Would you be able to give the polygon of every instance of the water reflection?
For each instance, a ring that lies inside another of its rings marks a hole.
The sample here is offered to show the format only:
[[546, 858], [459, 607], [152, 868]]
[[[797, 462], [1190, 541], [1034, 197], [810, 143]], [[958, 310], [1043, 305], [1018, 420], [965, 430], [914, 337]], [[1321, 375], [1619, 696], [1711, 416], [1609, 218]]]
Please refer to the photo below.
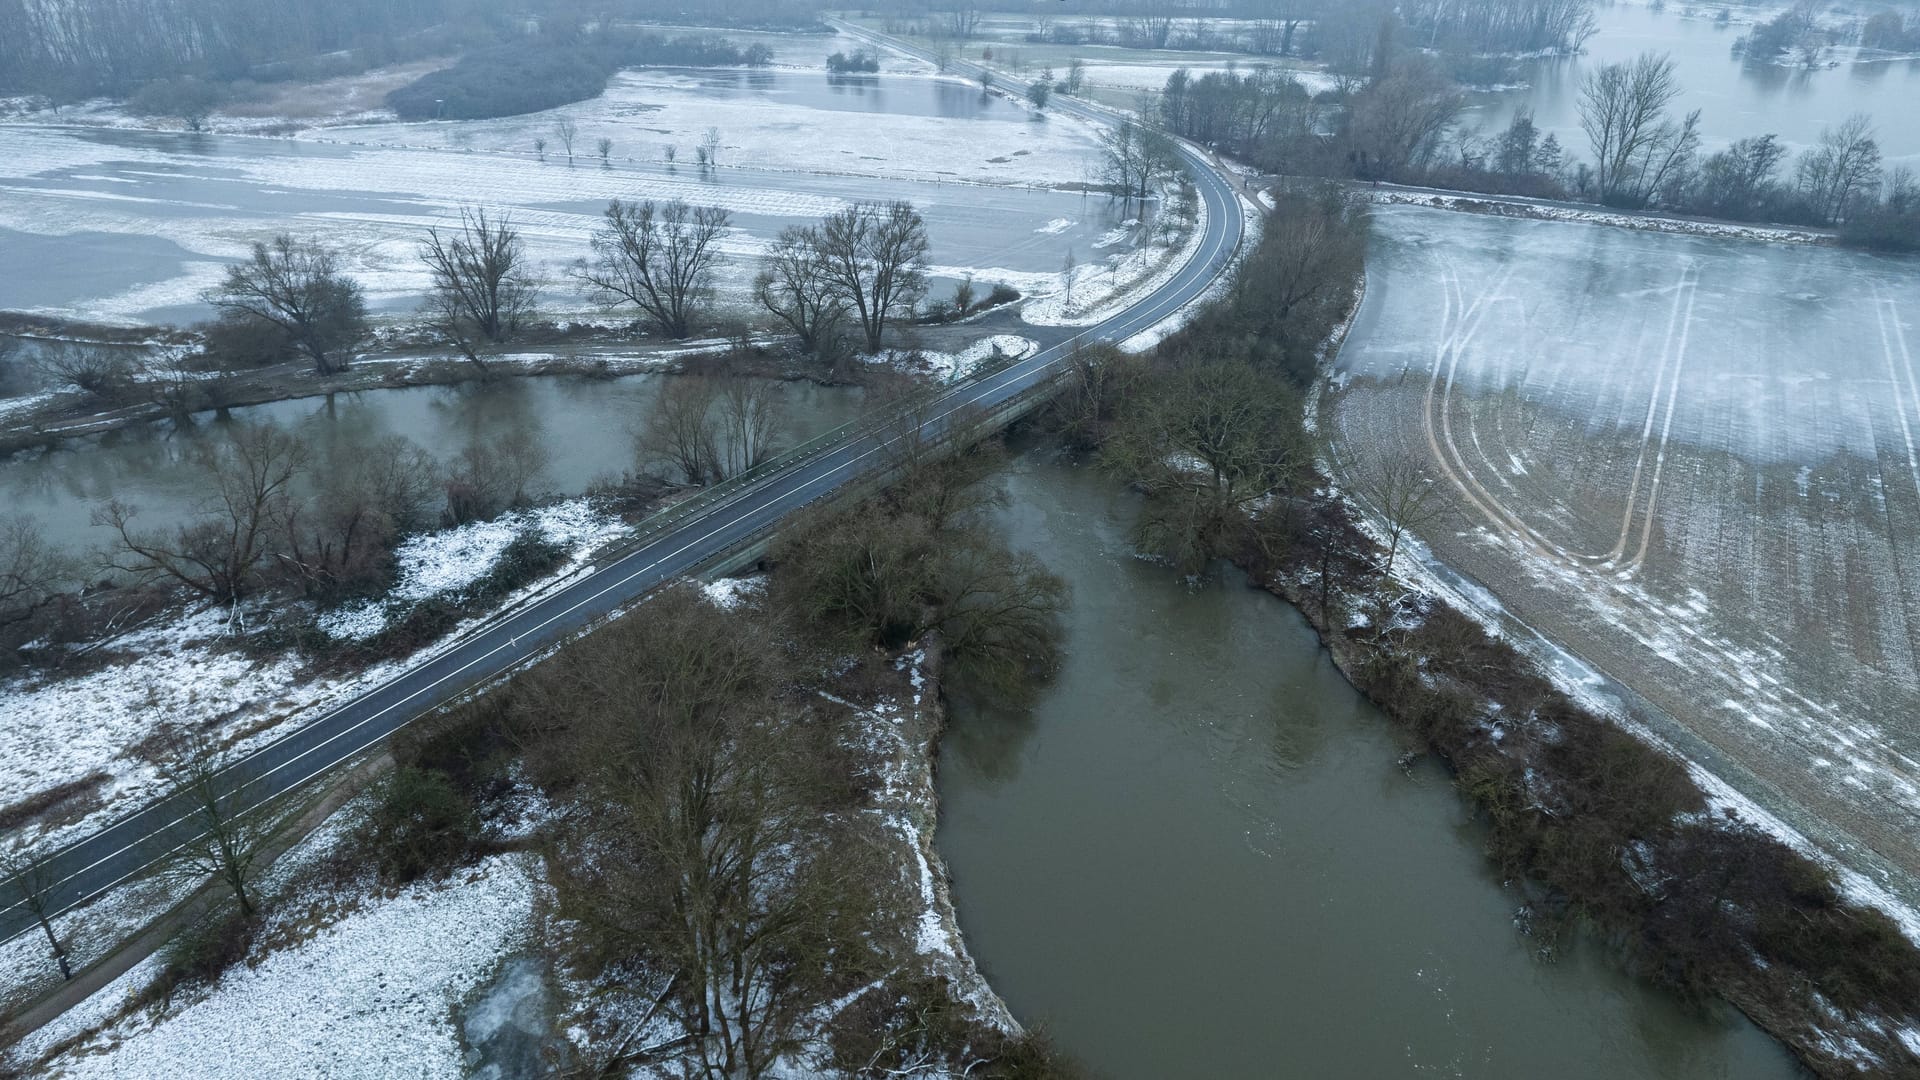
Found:
[[[113, 497], [139, 506], [143, 527], [158, 527], [184, 520], [196, 506], [203, 482], [189, 460], [195, 447], [227, 437], [233, 422], [285, 424], [308, 441], [323, 458], [338, 449], [369, 445], [391, 435], [405, 435], [443, 462], [451, 462], [472, 446], [495, 447], [519, 431], [530, 432], [547, 453], [542, 489], [564, 494], [578, 493], [598, 479], [615, 477], [634, 466], [632, 428], [643, 418], [664, 376], [641, 375], [612, 380], [557, 377], [511, 379], [454, 386], [369, 390], [234, 409], [225, 418], [203, 413], [195, 425], [180, 429], [169, 423], [143, 424], [0, 461], [0, 504], [36, 519], [53, 542], [78, 551], [100, 542], [90, 521], [96, 507]], [[858, 389], [783, 382], [778, 386], [787, 408], [787, 446], [804, 440], [857, 417], [863, 396]]]

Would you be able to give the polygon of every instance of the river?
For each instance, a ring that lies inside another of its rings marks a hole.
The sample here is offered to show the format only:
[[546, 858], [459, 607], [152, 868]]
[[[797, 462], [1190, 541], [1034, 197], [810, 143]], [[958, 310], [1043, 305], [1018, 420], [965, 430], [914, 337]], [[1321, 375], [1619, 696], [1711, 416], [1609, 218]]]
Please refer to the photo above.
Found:
[[[406, 436], [446, 463], [474, 443], [493, 443], [511, 430], [525, 430], [545, 445], [549, 456], [537, 490], [577, 495], [599, 478], [616, 479], [636, 462], [632, 436], [667, 375], [637, 375], [608, 380], [569, 376], [506, 379], [449, 386], [396, 388], [291, 400], [231, 410], [230, 421], [283, 424], [306, 438], [322, 454], [334, 442], [367, 444], [395, 434]], [[229, 421], [202, 413], [196, 424], [181, 428], [165, 422], [136, 425], [0, 461], [0, 505], [38, 521], [50, 542], [77, 551], [105, 543], [104, 531], [90, 526], [94, 509], [115, 497], [140, 507], [140, 523], [149, 528], [185, 520], [205, 493], [203, 474], [191, 463], [194, 450], [208, 440], [225, 438]], [[864, 393], [858, 388], [778, 382], [786, 413], [785, 446], [798, 443], [859, 416]]]
[[1044, 1025], [1060, 1047], [1109, 1078], [1440, 1075], [1485, 1078], [1783, 1078], [1805, 1075], [1780, 1046], [1735, 1013], [1700, 1014], [1627, 978], [1597, 946], [1578, 942], [1553, 963], [1535, 958], [1536, 942], [1515, 929], [1520, 896], [1495, 878], [1481, 853], [1482, 832], [1438, 765], [1424, 758], [1406, 775], [1394, 763], [1405, 748], [1388, 721], [1349, 686], [1295, 611], [1232, 573], [1195, 587], [1130, 553], [1134, 498], [1100, 474], [1032, 449], [1015, 459], [1001, 520], [1016, 547], [1034, 551], [1073, 585], [1063, 671], [1031, 710], [1011, 715], [959, 702], [940, 753], [940, 849], [949, 865], [961, 928], [990, 981], [1024, 1023]]

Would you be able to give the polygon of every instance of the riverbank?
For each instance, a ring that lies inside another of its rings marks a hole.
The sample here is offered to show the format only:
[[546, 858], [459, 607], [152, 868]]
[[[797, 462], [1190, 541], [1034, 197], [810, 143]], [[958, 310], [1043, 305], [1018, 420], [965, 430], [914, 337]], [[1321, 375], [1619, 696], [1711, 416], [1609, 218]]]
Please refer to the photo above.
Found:
[[[1351, 317], [1362, 267], [1357, 256], [1329, 272], [1311, 311], [1278, 309], [1251, 289], [1234, 290], [1141, 364], [1077, 373], [1052, 415], [1057, 428], [1083, 449], [1097, 449], [1147, 500], [1131, 545], [1195, 573], [1216, 557], [1231, 558], [1260, 585], [1300, 605], [1354, 686], [1449, 768], [1459, 791], [1488, 828], [1488, 855], [1504, 877], [1523, 883], [1530, 899], [1525, 922], [1551, 952], [1569, 928], [1591, 931], [1630, 973], [1683, 999], [1725, 998], [1826, 1076], [1920, 1071], [1920, 948], [1840, 870], [1803, 855], [1695, 765], [1555, 681], [1555, 675], [1409, 574], [1387, 572], [1392, 530], [1371, 534], [1319, 463], [1304, 398], [1327, 379], [1329, 343]], [[1271, 249], [1277, 225], [1249, 261], [1245, 280], [1291, 253]], [[1386, 443], [1350, 442], [1377, 472], [1392, 463]], [[1349, 239], [1367, 223], [1348, 207], [1332, 220]], [[1307, 201], [1290, 209], [1296, 215], [1336, 213]], [[1269, 342], [1296, 344], [1278, 357]]]
[[[477, 1021], [489, 972], [510, 968], [516, 956], [535, 955], [545, 1021], [520, 1034], [533, 1044], [520, 1050], [551, 1067], [623, 1060], [640, 1076], [678, 1075], [671, 1058], [638, 1051], [677, 1040], [677, 1022], [648, 1009], [659, 985], [628, 970], [601, 971], [569, 949], [583, 931], [555, 907], [551, 846], [570, 823], [518, 762], [497, 757], [497, 734], [453, 721], [403, 741], [394, 751], [402, 769], [434, 769], [450, 730], [475, 751], [477, 774], [464, 780], [479, 797], [480, 858], [398, 890], [373, 879], [365, 851], [352, 844], [381, 800], [377, 789], [299, 827], [304, 839], [271, 871], [268, 921], [226, 971], [160, 992], [149, 988], [168, 975], [160, 941], [142, 939], [148, 958], [118, 954], [119, 978], [33, 1029], [8, 1032], [18, 1042], [0, 1069], [77, 1075], [186, 1069], [209, 1038], [224, 1042], [229, 1056], [272, 1074], [296, 1062], [329, 1070], [371, 1067], [405, 1045], [412, 1063], [452, 1075], [499, 1026]], [[811, 1071], [845, 1067], [850, 1055], [875, 1058], [901, 1033], [881, 1021], [895, 1014], [899, 989], [938, 986], [960, 1012], [943, 1022], [948, 1051], [1017, 1042], [1022, 1032], [966, 951], [948, 893], [946, 868], [931, 840], [938, 809], [931, 756], [946, 725], [937, 637], [893, 654], [864, 657], [824, 675], [797, 713], [842, 714], [857, 736], [844, 763], [870, 785], [862, 830], [904, 876], [903, 909], [870, 913], [877, 935], [906, 930], [899, 966], [851, 994], [810, 1004], [809, 1037], [784, 1060]], [[730, 613], [766, 604], [764, 579], [734, 579], [700, 588], [706, 602]], [[302, 1037], [260, 1042], [255, 1025], [231, 1022], [265, 1008], [286, 1010], [280, 1022], [298, 1024]], [[456, 915], [480, 922], [457, 941], [419, 921]], [[449, 1014], [432, 1006], [441, 996], [459, 1001]], [[316, 963], [330, 972], [324, 986], [311, 979]]]
[[1738, 806], [1701, 788], [1685, 763], [1664, 748], [1586, 708], [1525, 654], [1410, 572], [1383, 574], [1374, 559], [1382, 544], [1346, 508], [1344, 496], [1329, 485], [1321, 527], [1282, 560], [1248, 548], [1234, 559], [1263, 587], [1300, 610], [1351, 684], [1447, 764], [1460, 791], [1493, 829], [1487, 854], [1504, 872], [1532, 883], [1533, 899], [1524, 925], [1550, 953], [1565, 930], [1588, 926], [1615, 944], [1631, 972], [1684, 996], [1718, 995], [1738, 1007], [1821, 1076], [1920, 1075], [1920, 968], [1913, 943], [1886, 914], [1841, 894], [1829, 872], [1766, 831]]

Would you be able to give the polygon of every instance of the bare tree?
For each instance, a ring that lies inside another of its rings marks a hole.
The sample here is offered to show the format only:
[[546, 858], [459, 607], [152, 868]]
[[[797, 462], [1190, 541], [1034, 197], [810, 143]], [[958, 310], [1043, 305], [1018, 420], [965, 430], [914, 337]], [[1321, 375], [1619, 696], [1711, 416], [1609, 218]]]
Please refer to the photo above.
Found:
[[279, 528], [286, 547], [277, 557], [311, 595], [325, 597], [380, 576], [394, 543], [404, 534], [429, 524], [431, 506], [440, 484], [439, 468], [432, 455], [404, 436], [394, 435], [370, 444], [350, 440], [335, 444], [313, 473], [315, 493], [308, 500], [286, 503], [288, 518]]
[[643, 465], [665, 463], [687, 484], [701, 485], [717, 483], [749, 471], [771, 459], [785, 420], [784, 401], [772, 383], [762, 380], [684, 374], [665, 383], [636, 432], [635, 447]]
[[758, 467], [775, 456], [775, 447], [786, 416], [784, 399], [773, 382], [764, 379], [730, 378], [723, 382], [718, 397], [717, 421], [721, 468], [728, 479]]
[[540, 161], [544, 161], [546, 149], [548, 144], [545, 137], [537, 136], [533, 141], [537, 156]]
[[0, 877], [4, 877], [12, 893], [32, 917], [44, 934], [53, 959], [64, 980], [71, 980], [73, 976], [68, 948], [56, 933], [52, 923], [54, 916], [53, 890], [58, 883], [57, 875], [45, 857], [37, 854], [15, 855], [0, 863]]
[[1608, 63], [1586, 75], [1579, 90], [1580, 120], [1596, 158], [1595, 179], [1601, 200], [1613, 202], [1644, 202], [1655, 190], [1645, 173], [1648, 163], [1671, 157], [1670, 151], [1683, 132], [1666, 117], [1666, 109], [1681, 92], [1670, 56], [1648, 52], [1629, 63]]
[[1355, 479], [1355, 489], [1377, 512], [1388, 535], [1389, 545], [1384, 572], [1391, 575], [1398, 548], [1407, 532], [1417, 532], [1442, 520], [1450, 514], [1453, 508], [1442, 486], [1434, 482], [1418, 459], [1407, 453], [1378, 453], [1370, 455], [1360, 463]]
[[1123, 197], [1123, 205], [1146, 200], [1156, 186], [1178, 174], [1182, 167], [1182, 160], [1171, 140], [1161, 133], [1130, 119], [1104, 128], [1098, 137], [1102, 148], [1101, 177], [1113, 192]]
[[168, 578], [219, 603], [235, 603], [253, 589], [260, 564], [268, 557], [276, 523], [286, 520], [293, 481], [305, 463], [306, 447], [297, 438], [272, 425], [237, 426], [230, 438], [195, 450], [195, 464], [211, 488], [196, 519], [167, 534], [140, 534], [134, 528], [135, 509], [115, 499], [94, 513], [94, 523], [114, 529], [118, 546], [110, 565], [136, 575]]
[[715, 386], [709, 377], [687, 375], [665, 381], [635, 432], [635, 448], [643, 468], [664, 462], [676, 471], [683, 483], [702, 486], [725, 478], [720, 475], [720, 450], [716, 442], [716, 432], [710, 420], [715, 398]]
[[1136, 528], [1142, 546], [1194, 571], [1233, 547], [1256, 501], [1298, 482], [1311, 459], [1311, 449], [1300, 426], [1297, 394], [1282, 381], [1238, 359], [1188, 363], [1154, 385], [1141, 404], [1113, 429], [1104, 452], [1105, 462], [1147, 494], [1147, 505]]
[[578, 136], [578, 125], [571, 117], [562, 117], [555, 124], [554, 133], [559, 140], [570, 165], [574, 160], [574, 146]]
[[869, 353], [881, 350], [886, 325], [898, 314], [908, 312], [926, 289], [926, 265], [929, 243], [924, 220], [908, 201], [896, 201], [885, 204], [862, 201], [826, 218], [820, 229], [819, 242], [830, 292], [856, 316], [864, 333]]
[[722, 136], [718, 127], [709, 127], [703, 134], [699, 144], [699, 148], [701, 152], [701, 163], [707, 165], [718, 165], [718, 152], [722, 144]]
[[96, 398], [111, 401], [132, 390], [139, 366], [128, 350], [86, 342], [51, 342], [40, 345], [33, 357], [32, 364], [44, 380], [54, 385], [71, 385]]
[[1397, 177], [1426, 169], [1464, 105], [1464, 98], [1430, 60], [1417, 56], [1396, 62], [1387, 77], [1378, 80], [1357, 96], [1352, 107], [1351, 126], [1358, 154], [1357, 171], [1364, 177]]
[[301, 241], [283, 233], [268, 243], [255, 242], [249, 260], [229, 266], [224, 283], [203, 295], [206, 302], [226, 313], [276, 327], [291, 345], [310, 358], [321, 375], [346, 369], [350, 352], [366, 333], [366, 309], [360, 285], [339, 271], [332, 251], [317, 241]]
[[1821, 220], [1830, 223], [1844, 221], [1863, 198], [1870, 198], [1879, 188], [1881, 176], [1881, 152], [1875, 138], [1871, 115], [1856, 112], [1837, 129], [1823, 130], [1819, 146], [1805, 152], [1796, 165], [1796, 186]]
[[527, 503], [550, 462], [550, 453], [537, 427], [523, 423], [514, 425], [498, 438], [474, 438], [455, 459], [445, 478], [447, 504], [444, 519], [450, 525], [491, 517], [507, 507]]
[[162, 770], [171, 787], [170, 797], [179, 801], [179, 817], [168, 836], [179, 844], [156, 866], [156, 874], [164, 880], [196, 886], [210, 879], [221, 883], [237, 902], [242, 918], [252, 919], [258, 912], [257, 873], [261, 859], [280, 823], [267, 807], [248, 807], [239, 795], [240, 777], [225, 766], [220, 750], [204, 739], [182, 737], [175, 740]]
[[473, 364], [486, 372], [485, 351], [510, 339], [533, 309], [538, 287], [527, 270], [524, 244], [508, 216], [491, 221], [484, 209], [462, 209], [460, 230], [446, 233], [431, 228], [419, 254], [432, 276], [432, 291], [428, 303], [434, 329]]
[[1256, 271], [1244, 279], [1283, 321], [1298, 307], [1323, 299], [1350, 286], [1363, 266], [1366, 243], [1363, 205], [1337, 187], [1329, 186], [1317, 192], [1279, 192], [1274, 211], [1269, 215], [1267, 228], [1276, 235], [1274, 242], [1262, 246]]
[[652, 201], [629, 203], [615, 199], [605, 213], [605, 224], [592, 236], [594, 259], [576, 263], [571, 273], [599, 299], [610, 305], [634, 303], [663, 335], [676, 339], [688, 337], [694, 308], [709, 288], [719, 257], [716, 242], [731, 218], [727, 210], [712, 206], [692, 207], [678, 200], [659, 207]]
[[613, 140], [608, 137], [602, 137], [597, 140], [596, 147], [598, 154], [604, 168], [610, 166], [610, 157], [613, 147]]
[[561, 842], [601, 856], [568, 861], [560, 877], [562, 903], [609, 958], [643, 957], [656, 970], [678, 971], [678, 989], [662, 996], [685, 1029], [692, 1076], [757, 1078], [798, 1046], [817, 1003], [871, 980], [882, 944], [904, 945], [903, 929], [865, 915], [885, 908], [876, 884], [898, 880], [875, 862], [873, 846], [847, 834], [864, 815], [850, 813], [849, 786], [832, 775], [831, 745], [842, 733], [815, 718], [798, 718], [776, 705], [776, 691], [789, 678], [770, 630], [752, 616], [723, 613], [686, 588], [660, 595], [607, 634], [598, 634], [563, 652], [529, 684], [526, 710], [536, 722], [553, 726], [563, 741], [556, 751], [595, 808]]
[[1713, 214], [1722, 217], [1749, 218], [1759, 214], [1774, 188], [1776, 174], [1788, 151], [1772, 133], [1737, 140], [1726, 148], [1708, 157], [1699, 172], [1694, 196], [1696, 204]]
[[977, 32], [981, 16], [979, 6], [972, 0], [954, 0], [947, 12], [946, 29], [949, 36], [961, 40], [971, 39]]
[[663, 147], [663, 159], [670, 167], [675, 164], [677, 156], [677, 146], [674, 144], [665, 144]]
[[0, 634], [9, 634], [28, 626], [37, 614], [59, 599], [63, 584], [72, 576], [72, 568], [66, 556], [47, 541], [36, 523], [24, 514], [0, 515]]
[[819, 227], [790, 226], [782, 230], [768, 250], [755, 281], [755, 297], [766, 310], [786, 324], [799, 337], [803, 352], [814, 355], [846, 315], [846, 305], [831, 289]]

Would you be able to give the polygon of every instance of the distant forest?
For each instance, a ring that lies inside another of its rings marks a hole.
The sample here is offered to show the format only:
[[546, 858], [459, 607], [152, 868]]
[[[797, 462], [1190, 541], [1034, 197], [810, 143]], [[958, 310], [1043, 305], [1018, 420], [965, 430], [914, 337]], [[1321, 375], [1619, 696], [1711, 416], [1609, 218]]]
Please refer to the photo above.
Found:
[[818, 0], [590, 0], [325, 0], [321, 2], [266, 2], [255, 0], [0, 0], [0, 93], [42, 94], [63, 101], [101, 95], [125, 97], [154, 82], [186, 77], [217, 82], [288, 80], [347, 74], [390, 63], [498, 45], [537, 32], [552, 39], [603, 19], [705, 24], [738, 28], [791, 29], [817, 27]]

